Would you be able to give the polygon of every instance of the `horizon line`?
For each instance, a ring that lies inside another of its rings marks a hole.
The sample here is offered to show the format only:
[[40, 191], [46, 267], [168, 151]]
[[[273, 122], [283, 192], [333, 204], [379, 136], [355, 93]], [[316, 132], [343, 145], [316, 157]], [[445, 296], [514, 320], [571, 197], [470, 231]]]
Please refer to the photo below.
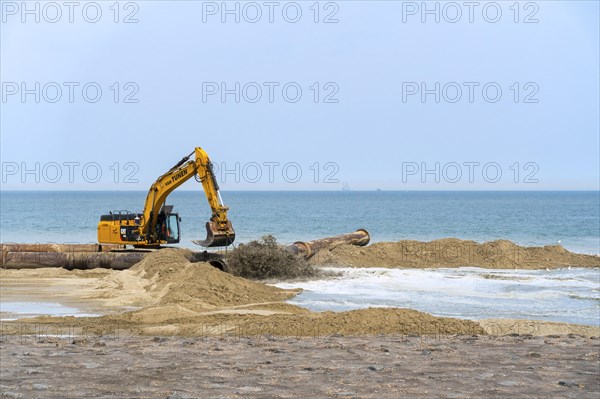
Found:
[[[494, 190], [484, 189], [396, 189], [361, 189], [339, 190], [316, 190], [304, 189], [296, 190], [274, 189], [270, 190], [266, 189], [250, 190], [239, 189], [235, 190], [218, 190], [222, 192], [247, 192], [251, 193], [270, 192], [301, 193], [299, 192], [329, 193], [368, 192], [596, 192], [600, 193], [600, 187], [593, 189], [520, 189], [498, 189]], [[97, 192], [143, 192], [147, 194], [148, 190], [140, 189], [118, 190], [120, 189], [98, 189], [94, 190], [78, 189], [60, 189], [56, 190], [46, 189], [0, 189], [0, 193], [33, 192], [88, 192], [92, 193]], [[203, 190], [183, 189], [176, 192], [200, 192]]]

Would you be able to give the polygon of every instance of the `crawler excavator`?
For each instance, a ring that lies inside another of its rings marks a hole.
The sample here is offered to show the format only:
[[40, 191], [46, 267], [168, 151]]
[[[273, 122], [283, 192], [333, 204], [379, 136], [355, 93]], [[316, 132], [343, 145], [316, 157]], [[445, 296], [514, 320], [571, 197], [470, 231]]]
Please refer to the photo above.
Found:
[[[206, 247], [222, 247], [234, 243], [235, 233], [231, 223], [227, 216], [228, 207], [223, 204], [212, 164], [206, 152], [201, 147], [196, 147], [194, 151], [182, 159], [168, 171], [157, 179], [152, 185], [147, 195], [144, 208], [142, 213], [133, 213], [126, 211], [117, 211], [101, 216], [98, 226], [98, 243], [129, 245], [139, 248], [157, 248], [164, 244], [178, 243], [180, 240], [179, 215], [172, 212], [173, 207], [165, 202], [169, 194], [192, 177], [201, 182], [207, 199], [212, 211], [212, 216], [206, 224], [207, 238], [203, 241], [192, 241], [196, 244]], [[194, 154], [196, 159], [190, 159]]]

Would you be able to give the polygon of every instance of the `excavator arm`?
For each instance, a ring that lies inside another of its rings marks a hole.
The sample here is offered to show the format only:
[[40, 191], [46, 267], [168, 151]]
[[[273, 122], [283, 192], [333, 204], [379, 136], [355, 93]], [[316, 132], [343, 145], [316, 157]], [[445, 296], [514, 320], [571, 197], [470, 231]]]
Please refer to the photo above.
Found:
[[214, 173], [212, 164], [206, 152], [201, 147], [196, 147], [195, 153], [197, 169], [197, 173], [203, 186], [205, 194], [212, 211], [212, 215], [210, 221], [206, 223], [207, 237], [204, 241], [193, 241], [195, 244], [207, 247], [222, 246], [227, 246], [233, 243], [235, 235], [232, 225], [227, 216], [229, 208], [224, 205], [219, 191], [219, 187]]
[[[196, 147], [194, 151], [182, 159], [168, 171], [157, 179], [150, 188], [147, 195], [143, 212], [140, 216], [139, 227], [133, 235], [136, 241], [131, 243], [136, 246], [155, 246], [164, 242], [157, 225], [167, 216], [164, 207], [168, 195], [192, 177], [196, 177], [202, 184], [208, 202], [212, 211], [210, 221], [206, 223], [207, 237], [204, 241], [192, 241], [195, 243], [206, 247], [227, 246], [234, 242], [235, 234], [232, 225], [227, 216], [228, 207], [223, 204], [211, 162], [206, 152], [201, 147]], [[101, 226], [103, 222], [102, 217], [98, 229], [99, 243], [115, 243], [115, 238], [105, 238], [112, 236], [107, 233], [101, 234]], [[125, 224], [128, 229], [132, 218], [119, 218], [112, 218], [113, 225], [117, 222], [121, 227]], [[118, 243], [124, 243], [121, 236]], [[111, 224], [105, 221], [105, 225]], [[190, 158], [194, 155], [194, 160]]]

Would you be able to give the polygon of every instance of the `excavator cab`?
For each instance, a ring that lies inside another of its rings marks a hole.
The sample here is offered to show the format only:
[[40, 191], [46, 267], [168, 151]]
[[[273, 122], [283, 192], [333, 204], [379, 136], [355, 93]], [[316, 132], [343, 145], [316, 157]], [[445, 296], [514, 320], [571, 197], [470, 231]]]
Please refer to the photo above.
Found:
[[157, 235], [160, 241], [166, 241], [167, 244], [180, 243], [180, 218], [178, 213], [172, 213], [173, 206], [168, 205], [164, 205], [160, 213], [159, 213], [156, 226], [157, 226]]
[[170, 214], [167, 220], [167, 230], [168, 234], [167, 241], [169, 243], [180, 243], [180, 232], [179, 234], [180, 228], [179, 223], [181, 219], [177, 213], [173, 214]]

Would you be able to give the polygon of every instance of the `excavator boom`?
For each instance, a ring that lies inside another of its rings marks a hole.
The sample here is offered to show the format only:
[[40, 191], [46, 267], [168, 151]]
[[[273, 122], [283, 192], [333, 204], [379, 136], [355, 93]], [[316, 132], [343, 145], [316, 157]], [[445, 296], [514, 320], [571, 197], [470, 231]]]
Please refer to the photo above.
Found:
[[[202, 184], [208, 202], [211, 208], [212, 216], [206, 224], [207, 238], [202, 241], [193, 241], [194, 243], [207, 247], [227, 246], [233, 243], [235, 236], [235, 232], [230, 221], [227, 216], [228, 207], [223, 204], [211, 162], [205, 151], [197, 146], [193, 152], [181, 160], [153, 183], [148, 192], [143, 212], [138, 214], [120, 212], [102, 216], [98, 228], [98, 239], [100, 243], [130, 244], [136, 247], [155, 247], [162, 244], [179, 242], [179, 215], [171, 213], [172, 207], [165, 204], [169, 194], [192, 177], [196, 177]], [[190, 159], [194, 155], [195, 159]]]

